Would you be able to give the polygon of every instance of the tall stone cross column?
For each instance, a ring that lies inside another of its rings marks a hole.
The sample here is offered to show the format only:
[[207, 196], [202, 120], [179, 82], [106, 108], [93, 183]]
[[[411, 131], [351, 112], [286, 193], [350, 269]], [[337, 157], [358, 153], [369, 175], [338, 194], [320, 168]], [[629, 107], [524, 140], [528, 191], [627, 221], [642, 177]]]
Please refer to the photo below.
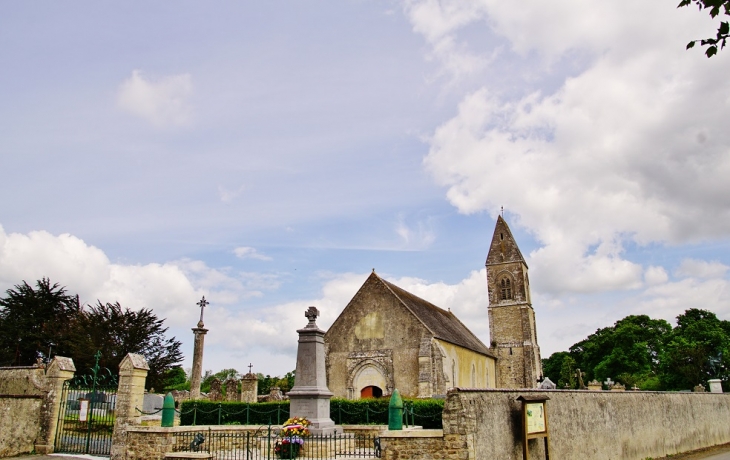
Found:
[[204, 328], [203, 315], [204, 309], [209, 303], [203, 295], [202, 300], [197, 303], [201, 310], [200, 319], [196, 326], [198, 327], [192, 329], [195, 337], [194, 342], [193, 365], [192, 363], [190, 398], [193, 399], [200, 399], [200, 390], [202, 375], [202, 369], [204, 342], [204, 337], [208, 330]]
[[325, 331], [320, 330], [315, 322], [320, 312], [314, 307], [309, 307], [304, 314], [310, 322], [302, 329], [297, 330], [299, 337], [294, 388], [288, 393], [290, 400], [290, 413], [292, 417], [305, 417], [311, 422], [310, 429], [313, 434], [333, 434], [336, 430], [334, 422], [330, 417], [330, 400], [333, 394], [327, 387], [326, 378], [324, 339]]

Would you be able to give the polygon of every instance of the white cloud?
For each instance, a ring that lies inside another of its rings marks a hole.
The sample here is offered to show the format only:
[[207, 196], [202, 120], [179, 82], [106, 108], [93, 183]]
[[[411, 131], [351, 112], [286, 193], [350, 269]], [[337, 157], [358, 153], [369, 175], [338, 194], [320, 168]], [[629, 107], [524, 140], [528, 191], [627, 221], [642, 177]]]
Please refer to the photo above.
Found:
[[395, 229], [396, 234], [400, 237], [407, 248], [421, 249], [429, 246], [435, 241], [435, 235], [428, 220], [421, 220], [415, 223], [415, 225], [409, 225], [403, 215], [399, 215], [396, 222]]
[[148, 78], [140, 70], [134, 70], [131, 76], [121, 84], [118, 91], [117, 100], [119, 107], [128, 112], [144, 119], [157, 126], [176, 126], [188, 124], [192, 116], [192, 110], [188, 100], [193, 90], [192, 77], [188, 74], [175, 75], [158, 78]]
[[265, 261], [271, 261], [272, 258], [263, 254], [259, 253], [255, 248], [251, 247], [236, 247], [233, 252], [238, 258], [245, 259], [253, 259]]
[[704, 279], [715, 278], [723, 278], [730, 267], [717, 261], [710, 262], [696, 259], [684, 259], [681, 263], [676, 272], [677, 276], [692, 278], [700, 278]]
[[25, 281], [32, 285], [39, 279], [46, 277], [53, 282], [66, 287], [69, 293], [78, 293], [83, 304], [102, 302], [119, 302], [122, 306], [136, 310], [142, 308], [152, 309], [160, 318], [167, 318], [166, 325], [177, 326], [191, 324], [196, 314], [195, 302], [204, 295], [213, 303], [223, 306], [234, 304], [249, 297], [260, 296], [263, 290], [272, 290], [278, 288], [278, 281], [272, 276], [244, 273], [231, 275], [225, 271], [211, 268], [202, 262], [186, 259], [161, 264], [129, 265], [111, 263], [103, 251], [72, 235], [64, 234], [56, 236], [44, 231], [36, 231], [25, 234], [13, 233], [7, 234], [0, 226], [0, 290], [5, 291]]
[[[725, 115], [730, 107], [728, 72], [730, 61], [725, 55], [711, 63], [698, 54], [684, 51], [684, 43], [706, 32], [707, 18], [687, 9], [678, 11], [657, 0], [642, 3], [559, 0], [548, 8], [541, 1], [529, 0], [519, 7], [494, 0], [470, 2], [424, 0], [405, 4], [414, 28], [434, 47], [444, 36], [457, 41], [465, 25], [482, 22], [509, 40], [515, 50], [537, 52], [538, 61], [551, 62], [577, 49], [589, 55], [588, 68], [563, 81], [556, 91], [536, 91], [508, 101], [485, 87], [464, 96], [456, 116], [435, 129], [424, 165], [440, 185], [448, 187], [447, 198], [463, 213], [488, 211], [495, 215], [503, 204], [516, 218], [512, 224], [526, 227], [544, 245], [528, 257], [537, 289], [556, 294], [568, 292], [593, 292], [641, 287], [643, 267], [624, 258], [624, 243], [670, 242], [674, 243], [730, 236], [730, 181], [730, 131], [726, 130]], [[534, 71], [545, 76], [549, 71], [537, 64]], [[485, 57], [493, 50], [481, 50]]]
[[665, 283], [668, 281], [668, 275], [666, 271], [663, 267], [659, 266], [651, 266], [646, 269], [644, 273], [644, 277], [645, 283], [649, 286]]

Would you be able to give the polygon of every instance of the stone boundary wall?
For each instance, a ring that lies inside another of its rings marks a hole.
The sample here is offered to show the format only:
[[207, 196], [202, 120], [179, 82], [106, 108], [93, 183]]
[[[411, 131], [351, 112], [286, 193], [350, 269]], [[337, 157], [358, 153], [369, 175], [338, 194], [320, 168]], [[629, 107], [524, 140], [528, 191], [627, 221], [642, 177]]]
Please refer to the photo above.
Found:
[[[529, 390], [480, 390], [454, 389], [447, 397], [444, 413], [444, 435], [460, 437], [467, 443], [468, 459], [522, 459], [521, 440], [522, 434], [521, 403], [515, 399], [521, 395], [542, 395], [550, 398], [547, 404], [551, 457], [566, 460], [580, 459], [605, 460], [615, 459], [636, 460], [666, 456], [730, 442], [730, 394], [670, 392], [621, 392], [554, 390], [549, 391]], [[544, 459], [543, 440], [530, 440], [530, 459]]]
[[43, 396], [35, 395], [12, 395], [0, 394], [0, 458], [14, 456], [25, 453], [29, 453], [33, 451], [41, 429], [40, 413], [43, 402]]

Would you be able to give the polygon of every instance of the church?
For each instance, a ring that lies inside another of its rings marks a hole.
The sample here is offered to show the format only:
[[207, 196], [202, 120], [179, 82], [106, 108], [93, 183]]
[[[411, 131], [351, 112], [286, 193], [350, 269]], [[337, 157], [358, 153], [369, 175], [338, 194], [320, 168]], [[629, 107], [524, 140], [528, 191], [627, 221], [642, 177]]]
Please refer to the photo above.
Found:
[[498, 216], [486, 262], [486, 281], [489, 297], [488, 314], [491, 346], [486, 345], [477, 337], [449, 310], [444, 310], [381, 278], [373, 271], [325, 334], [327, 386], [335, 396], [352, 399], [387, 396], [397, 387], [402, 396], [425, 398], [443, 395], [452, 387], [473, 388], [535, 388], [542, 373], [539, 348], [537, 342], [535, 317], [530, 298], [528, 267], [506, 222]]

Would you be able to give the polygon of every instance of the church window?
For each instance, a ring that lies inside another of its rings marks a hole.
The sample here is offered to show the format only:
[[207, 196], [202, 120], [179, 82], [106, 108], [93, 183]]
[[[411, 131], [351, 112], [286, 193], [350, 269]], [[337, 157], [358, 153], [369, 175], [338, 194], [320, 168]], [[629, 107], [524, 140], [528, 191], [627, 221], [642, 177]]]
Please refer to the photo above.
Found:
[[501, 294], [501, 300], [512, 300], [512, 289], [511, 280], [506, 277], [501, 280], [500, 284]]

